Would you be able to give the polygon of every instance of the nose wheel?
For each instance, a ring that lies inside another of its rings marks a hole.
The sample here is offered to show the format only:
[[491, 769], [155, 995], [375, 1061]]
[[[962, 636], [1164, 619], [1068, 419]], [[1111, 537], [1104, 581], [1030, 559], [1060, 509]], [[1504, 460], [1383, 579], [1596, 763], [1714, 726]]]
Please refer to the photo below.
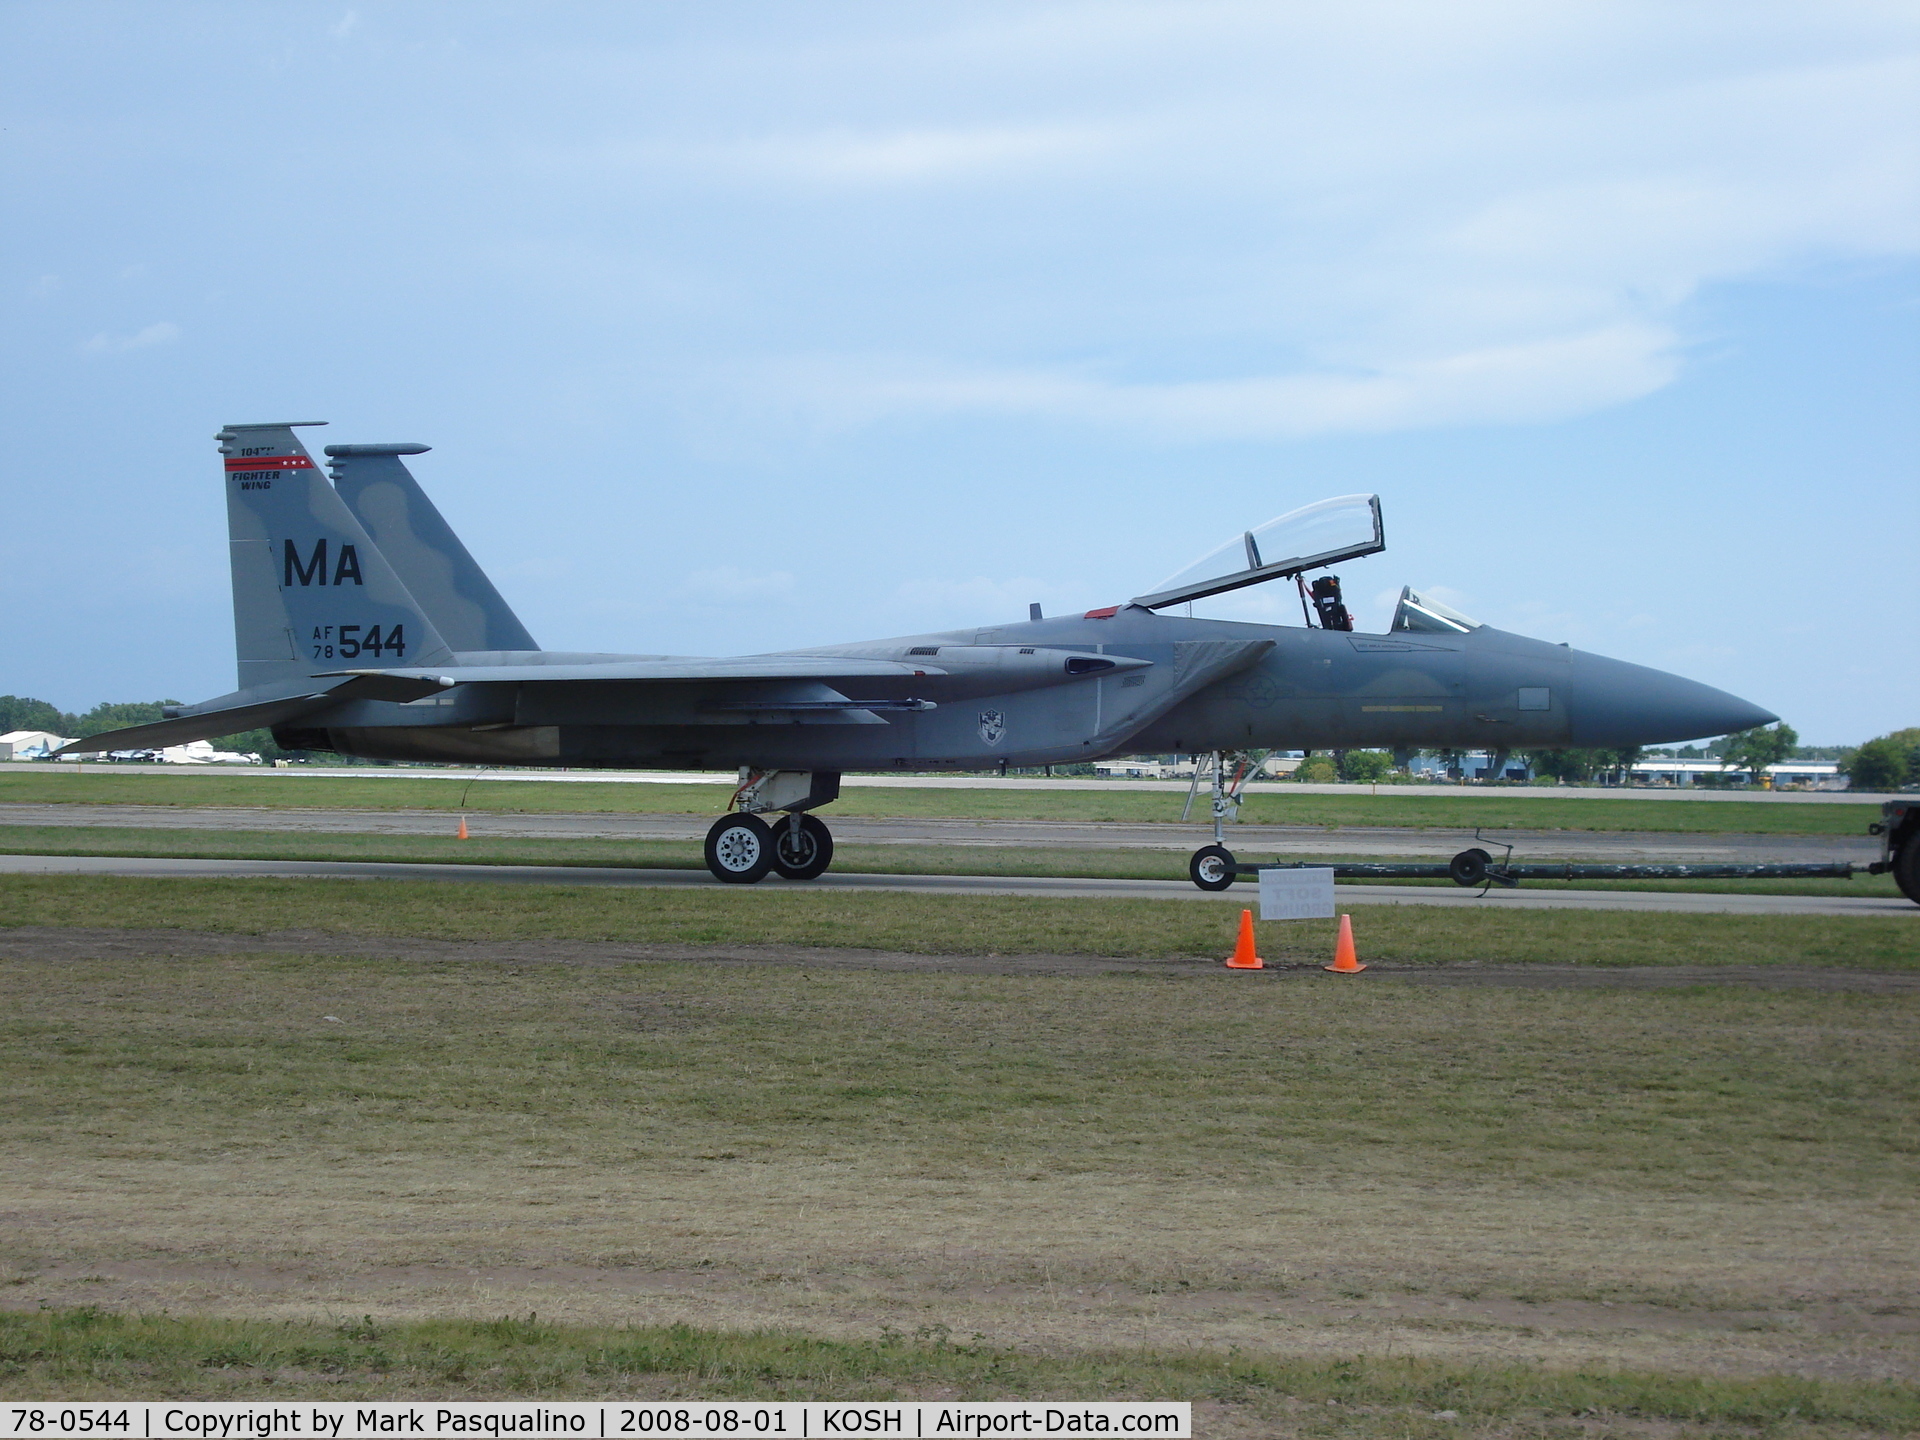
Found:
[[1208, 845], [1197, 850], [1190, 859], [1189, 871], [1192, 882], [1199, 888], [1206, 891], [1224, 891], [1232, 885], [1236, 877], [1236, 861], [1231, 851], [1220, 845]]

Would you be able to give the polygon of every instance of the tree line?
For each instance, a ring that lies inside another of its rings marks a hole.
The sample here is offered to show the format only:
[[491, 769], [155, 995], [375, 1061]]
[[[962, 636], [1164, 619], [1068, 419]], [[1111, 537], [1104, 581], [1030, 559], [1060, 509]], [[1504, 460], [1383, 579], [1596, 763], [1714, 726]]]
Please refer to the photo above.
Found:
[[[181, 704], [173, 699], [148, 702], [104, 702], [83, 713], [64, 712], [49, 702], [31, 697], [0, 695], [0, 734], [23, 730], [46, 731], [67, 738], [84, 738], [114, 730], [156, 722], [164, 718], [163, 707]], [[304, 756], [308, 752], [286, 750], [276, 743], [269, 729], [257, 729], [213, 739], [213, 748], [242, 753], [257, 753], [266, 761]]]
[[[1638, 760], [1660, 756], [1694, 759], [1714, 758], [1756, 777], [1772, 766], [1791, 759], [1832, 759], [1856, 790], [1887, 791], [1920, 784], [1920, 728], [1903, 729], [1853, 747], [1802, 747], [1792, 726], [1782, 723], [1735, 732], [1703, 748], [1685, 747], [1680, 751], [1649, 752], [1641, 747], [1609, 748], [1559, 748], [1517, 752], [1514, 758], [1524, 762], [1535, 776], [1576, 784], [1610, 777], [1623, 784]], [[1309, 756], [1294, 773], [1294, 779], [1318, 783], [1342, 780], [1361, 783], [1390, 781], [1398, 774], [1392, 757], [1382, 750], [1353, 750]], [[1464, 770], [1469, 757], [1484, 752], [1435, 748], [1418, 753], [1438, 760], [1451, 771]]]

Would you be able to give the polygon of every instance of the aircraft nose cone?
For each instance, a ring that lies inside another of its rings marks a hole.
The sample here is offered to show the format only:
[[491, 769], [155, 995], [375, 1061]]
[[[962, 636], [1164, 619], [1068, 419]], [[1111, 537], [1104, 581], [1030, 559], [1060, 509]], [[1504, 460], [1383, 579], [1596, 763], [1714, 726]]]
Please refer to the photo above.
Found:
[[1580, 747], [1615, 747], [1699, 739], [1771, 723], [1779, 717], [1737, 696], [1672, 674], [1600, 656], [1575, 651], [1571, 662], [1569, 710], [1571, 744]]

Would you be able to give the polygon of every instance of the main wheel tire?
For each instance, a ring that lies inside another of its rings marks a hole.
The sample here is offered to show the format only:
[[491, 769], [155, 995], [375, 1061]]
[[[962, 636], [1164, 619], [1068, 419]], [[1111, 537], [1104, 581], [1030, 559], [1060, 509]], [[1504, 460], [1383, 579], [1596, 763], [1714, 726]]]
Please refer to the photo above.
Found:
[[1195, 851], [1190, 860], [1189, 871], [1192, 882], [1201, 890], [1218, 892], [1228, 889], [1236, 880], [1235, 858], [1231, 852], [1222, 846], [1210, 845]]
[[824, 822], [810, 814], [802, 814], [797, 832], [791, 820], [784, 818], [772, 825], [772, 868], [778, 875], [791, 880], [810, 880], [822, 874], [830, 865], [833, 853], [833, 842], [830, 831]]
[[711, 873], [724, 883], [754, 884], [766, 876], [773, 863], [773, 842], [769, 827], [755, 815], [742, 813], [725, 815], [710, 828], [704, 846], [705, 861]]
[[1891, 872], [1898, 889], [1911, 901], [1920, 905], [1920, 834], [1910, 834], [1893, 856]]
[[1449, 875], [1458, 886], [1469, 887], [1485, 883], [1492, 859], [1489, 853], [1480, 848], [1471, 848], [1453, 856], [1448, 865]]

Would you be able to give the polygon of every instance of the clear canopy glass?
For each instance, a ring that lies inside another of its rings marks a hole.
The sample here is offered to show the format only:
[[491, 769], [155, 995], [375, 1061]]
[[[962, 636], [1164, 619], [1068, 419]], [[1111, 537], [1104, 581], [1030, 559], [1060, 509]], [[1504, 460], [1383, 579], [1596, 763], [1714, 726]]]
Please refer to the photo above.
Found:
[[1394, 632], [1464, 633], [1480, 627], [1480, 623], [1434, 599], [1406, 587], [1402, 591], [1390, 628]]
[[1159, 608], [1298, 573], [1385, 549], [1378, 497], [1369, 493], [1329, 498], [1290, 512], [1232, 539], [1132, 602], [1150, 608]]

